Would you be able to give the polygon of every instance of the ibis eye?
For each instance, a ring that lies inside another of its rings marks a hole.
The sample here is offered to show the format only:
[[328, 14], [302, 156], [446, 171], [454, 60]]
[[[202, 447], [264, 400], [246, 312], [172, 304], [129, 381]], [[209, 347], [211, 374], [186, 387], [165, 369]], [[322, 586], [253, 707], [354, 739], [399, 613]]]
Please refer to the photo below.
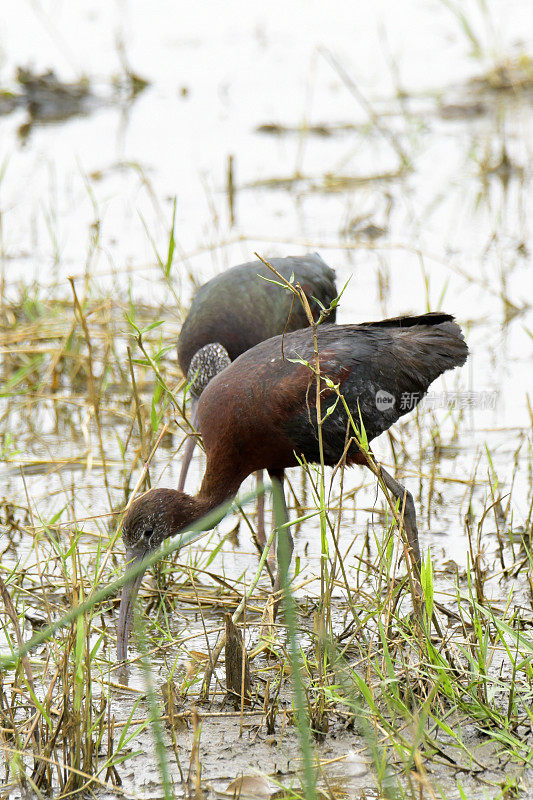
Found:
[[151, 538], [153, 534], [153, 529], [149, 528], [151, 529], [145, 529], [143, 532], [143, 539], [148, 543], [150, 543]]

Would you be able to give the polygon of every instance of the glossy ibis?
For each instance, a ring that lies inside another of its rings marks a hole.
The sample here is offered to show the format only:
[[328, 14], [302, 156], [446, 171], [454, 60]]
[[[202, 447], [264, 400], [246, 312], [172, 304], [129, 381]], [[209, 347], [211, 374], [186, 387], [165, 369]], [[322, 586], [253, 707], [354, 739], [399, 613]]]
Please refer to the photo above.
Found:
[[[259, 260], [236, 266], [215, 277], [202, 286], [193, 298], [190, 310], [181, 330], [178, 343], [178, 361], [190, 384], [192, 426], [197, 429], [197, 405], [202, 392], [213, 377], [244, 352], [262, 341], [282, 333], [307, 327], [308, 321], [301, 303], [294, 300], [292, 294], [271, 281], [275, 275]], [[306, 294], [315, 320], [320, 314], [320, 304], [328, 308], [337, 294], [334, 272], [317, 253], [307, 255], [271, 259], [271, 263], [285, 279], [290, 280], [292, 275]], [[186, 477], [196, 442], [195, 436], [189, 436], [186, 441], [178, 487], [180, 491], [184, 490]], [[263, 511], [263, 496], [258, 497], [258, 537], [261, 544], [265, 543]], [[335, 309], [331, 310], [328, 321], [335, 322]], [[257, 476], [258, 484], [263, 479], [260, 471]]]
[[[313, 371], [298, 359], [314, 363], [313, 333], [309, 328], [264, 341], [242, 355], [210, 382], [198, 402], [198, 422], [207, 455], [206, 470], [199, 493], [194, 497], [172, 489], [153, 489], [136, 500], [129, 509], [122, 524], [128, 562], [141, 560], [166, 538], [178, 534], [215, 507], [235, 495], [244, 479], [254, 471], [267, 468], [269, 475], [283, 482], [284, 470], [298, 464], [297, 456], [302, 453], [310, 463], [320, 460]], [[356, 422], [360, 412], [369, 442], [387, 429], [401, 416], [415, 407], [432, 382], [442, 373], [464, 363], [468, 352], [461, 330], [450, 315], [436, 313], [354, 325], [319, 325], [317, 332], [321, 376], [328, 376], [338, 386]], [[337, 394], [325, 385], [321, 392], [322, 416], [334, 405], [332, 412], [322, 423], [324, 463], [334, 466], [343, 456], [347, 442], [348, 420], [343, 404], [337, 401]], [[404, 527], [417, 564], [421, 564], [413, 497], [383, 469], [382, 477], [390, 493], [404, 502]], [[134, 599], [141, 581], [141, 577], [123, 587], [117, 632], [119, 660], [126, 658], [128, 633]], [[354, 441], [346, 452], [347, 464], [365, 464], [365, 458]]]

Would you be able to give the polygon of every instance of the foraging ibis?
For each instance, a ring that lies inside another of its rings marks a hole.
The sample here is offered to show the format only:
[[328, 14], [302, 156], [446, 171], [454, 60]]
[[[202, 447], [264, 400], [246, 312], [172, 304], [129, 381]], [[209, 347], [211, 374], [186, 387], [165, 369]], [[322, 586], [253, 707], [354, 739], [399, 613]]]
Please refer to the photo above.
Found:
[[[271, 338], [246, 351], [208, 383], [198, 402], [198, 423], [208, 459], [200, 492], [195, 496], [164, 488], [152, 489], [132, 503], [122, 524], [128, 562], [141, 560], [167, 538], [179, 533], [213, 509], [236, 494], [243, 480], [256, 470], [266, 469], [271, 477], [283, 482], [284, 469], [297, 465], [300, 454], [310, 463], [320, 460], [315, 402], [316, 376], [311, 366], [315, 364], [313, 332], [310, 328]], [[447, 313], [433, 313], [415, 317], [404, 317], [354, 325], [320, 325], [316, 330], [320, 366], [323, 455], [325, 464], [334, 465], [345, 456], [347, 464], [365, 464], [365, 457], [354, 440], [346, 450], [349, 420], [343, 403], [337, 401], [337, 393], [322, 380], [327, 376], [339, 389], [356, 423], [361, 418], [369, 443], [416, 406], [430, 385], [441, 373], [463, 364], [469, 352], [460, 328]], [[417, 563], [421, 564], [413, 496], [382, 469], [382, 477], [390, 493], [404, 502], [404, 528]], [[125, 659], [134, 599], [142, 577], [125, 584], [121, 597], [117, 635], [119, 661]], [[288, 532], [290, 550], [293, 543]]]
[[[276, 278], [269, 268], [260, 261], [252, 261], [229, 269], [205, 283], [194, 296], [189, 312], [181, 330], [178, 342], [178, 362], [190, 385], [192, 426], [197, 428], [197, 405], [202, 392], [212, 378], [244, 352], [260, 342], [282, 333], [304, 328], [309, 324], [301, 302], [295, 302], [292, 294], [273, 282]], [[320, 304], [327, 308], [337, 295], [334, 272], [316, 252], [308, 255], [271, 259], [272, 266], [288, 281], [293, 277], [306, 294], [315, 321], [320, 314]], [[196, 441], [191, 435], [186, 443], [178, 486], [179, 491], [184, 491], [186, 478]], [[264, 533], [262, 515], [258, 523], [260, 541], [264, 544]], [[331, 310], [328, 321], [335, 322], [335, 309]]]

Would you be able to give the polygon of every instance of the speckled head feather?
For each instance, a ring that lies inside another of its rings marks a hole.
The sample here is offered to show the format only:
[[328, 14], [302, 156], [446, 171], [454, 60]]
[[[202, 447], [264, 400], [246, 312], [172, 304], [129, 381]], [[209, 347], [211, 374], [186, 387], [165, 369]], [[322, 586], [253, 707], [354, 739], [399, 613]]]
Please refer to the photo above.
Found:
[[187, 379], [190, 384], [190, 390], [192, 395], [199, 398], [205, 388], [212, 379], [216, 375], [229, 365], [231, 361], [227, 351], [220, 343], [217, 342], [206, 345], [196, 352], [191, 361], [187, 374]]
[[[168, 537], [175, 535], [205, 515], [208, 511], [212, 510], [219, 501], [211, 498], [200, 499], [191, 497], [183, 492], [162, 488], [152, 489], [135, 500], [127, 511], [123, 521], [122, 535], [126, 550], [126, 560], [130, 565], [139, 564]], [[134, 602], [142, 580], [142, 571], [138, 575], [125, 583], [122, 590], [117, 629], [117, 654], [120, 661], [124, 661], [127, 655], [128, 637], [131, 626]], [[208, 524], [211, 528], [215, 523], [211, 520]]]
[[185, 493], [163, 488], [153, 489], [136, 499], [132, 504], [123, 520], [122, 537], [127, 550], [134, 554], [149, 552], [159, 546], [164, 539], [179, 532], [193, 517], [192, 511], [193, 501], [191, 497]]

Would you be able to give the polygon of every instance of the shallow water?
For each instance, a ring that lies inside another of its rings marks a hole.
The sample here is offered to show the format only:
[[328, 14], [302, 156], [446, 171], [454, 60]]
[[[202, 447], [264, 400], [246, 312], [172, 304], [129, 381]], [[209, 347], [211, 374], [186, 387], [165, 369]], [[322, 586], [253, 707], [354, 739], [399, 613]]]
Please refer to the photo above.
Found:
[[[424, 549], [431, 548], [439, 566], [453, 560], [463, 570], [470, 558], [463, 521], [470, 501], [467, 483], [477, 474], [471, 505], [476, 520], [490, 503], [488, 450], [502, 496], [513, 489], [506, 524], [516, 530], [526, 522], [531, 500], [531, 417], [527, 400], [533, 396], [531, 282], [531, 170], [532, 86], [497, 92], [472, 79], [486, 75], [497, 60], [514, 64], [531, 51], [529, 2], [490, 2], [487, 17], [473, 1], [465, 6], [483, 52], [476, 58], [460, 24], [443, 3], [415, 0], [400, 5], [383, 2], [267, 4], [231, 3], [221, 18], [219, 4], [105, 2], [29, 4], [6, 3], [2, 16], [2, 86], [15, 90], [15, 68], [31, 64], [36, 73], [52, 67], [64, 82], [89, 77], [94, 101], [87, 113], [59, 122], [29, 122], [27, 107], [0, 117], [0, 161], [6, 165], [1, 184], [1, 275], [5, 299], [16, 297], [21, 283], [37, 282], [43, 297], [71, 298], [67, 276], [75, 275], [79, 292], [104, 296], [111, 291], [127, 305], [128, 296], [160, 310], [165, 340], [175, 340], [182, 318], [154, 260], [154, 248], [165, 254], [174, 196], [177, 200], [174, 288], [185, 309], [196, 284], [258, 252], [267, 257], [317, 250], [336, 270], [340, 287], [352, 274], [339, 311], [340, 323], [440, 308], [454, 314], [465, 330], [472, 354], [466, 367], [437, 382], [414, 420], [397, 427], [403, 477], [415, 494]], [[49, 519], [75, 486], [72, 519], [108, 511], [92, 420], [76, 416], [59, 431], [52, 406], [43, 399], [30, 431], [22, 410], [1, 399], [4, 431], [14, 432], [17, 454], [1, 467], [4, 496], [24, 508], [27, 490], [35, 513]], [[345, 511], [345, 546], [361, 539], [383, 506], [371, 479], [356, 468], [346, 474], [346, 491], [364, 484]], [[257, 562], [242, 524], [238, 544], [228, 539], [209, 569], [228, 578], [249, 580]], [[119, 413], [104, 433], [113, 501], [120, 503], [123, 472], [115, 433], [124, 438], [128, 423]], [[309, 520], [298, 533], [295, 552], [301, 556], [302, 581], [319, 573], [320, 541], [316, 522]], [[133, 101], [112, 85], [123, 72], [116, 41], [122, 39], [130, 68], [151, 83]], [[176, 434], [170, 449], [157, 452], [154, 473], [160, 485], [176, 485], [179, 472]], [[33, 565], [36, 553], [22, 541], [2, 556], [2, 565]], [[235, 162], [235, 225], [230, 225], [226, 181], [229, 154]], [[483, 553], [490, 570], [497, 544], [493, 519], [484, 526]], [[371, 116], [338, 71], [333, 56], [373, 108]], [[385, 463], [392, 463], [390, 445], [384, 436], [373, 449]], [[197, 456], [187, 486], [198, 486], [204, 462]], [[428, 478], [435, 469], [437, 493], [428, 512]], [[449, 415], [446, 405], [451, 396], [466, 407]], [[224, 777], [203, 755], [211, 780]], [[298, 594], [315, 596], [317, 582], [307, 584]], [[231, 532], [237, 521], [230, 516], [218, 532]], [[442, 456], [435, 455], [433, 430], [438, 429]], [[158, 796], [157, 778], [142, 794]], [[273, 123], [293, 130], [260, 132]], [[298, 494], [301, 480], [295, 471], [289, 476]], [[201, 622], [185, 616], [201, 638]], [[411, 166], [401, 170], [400, 148]], [[58, 468], [56, 460], [79, 459]], [[26, 488], [18, 469], [25, 464]]]

